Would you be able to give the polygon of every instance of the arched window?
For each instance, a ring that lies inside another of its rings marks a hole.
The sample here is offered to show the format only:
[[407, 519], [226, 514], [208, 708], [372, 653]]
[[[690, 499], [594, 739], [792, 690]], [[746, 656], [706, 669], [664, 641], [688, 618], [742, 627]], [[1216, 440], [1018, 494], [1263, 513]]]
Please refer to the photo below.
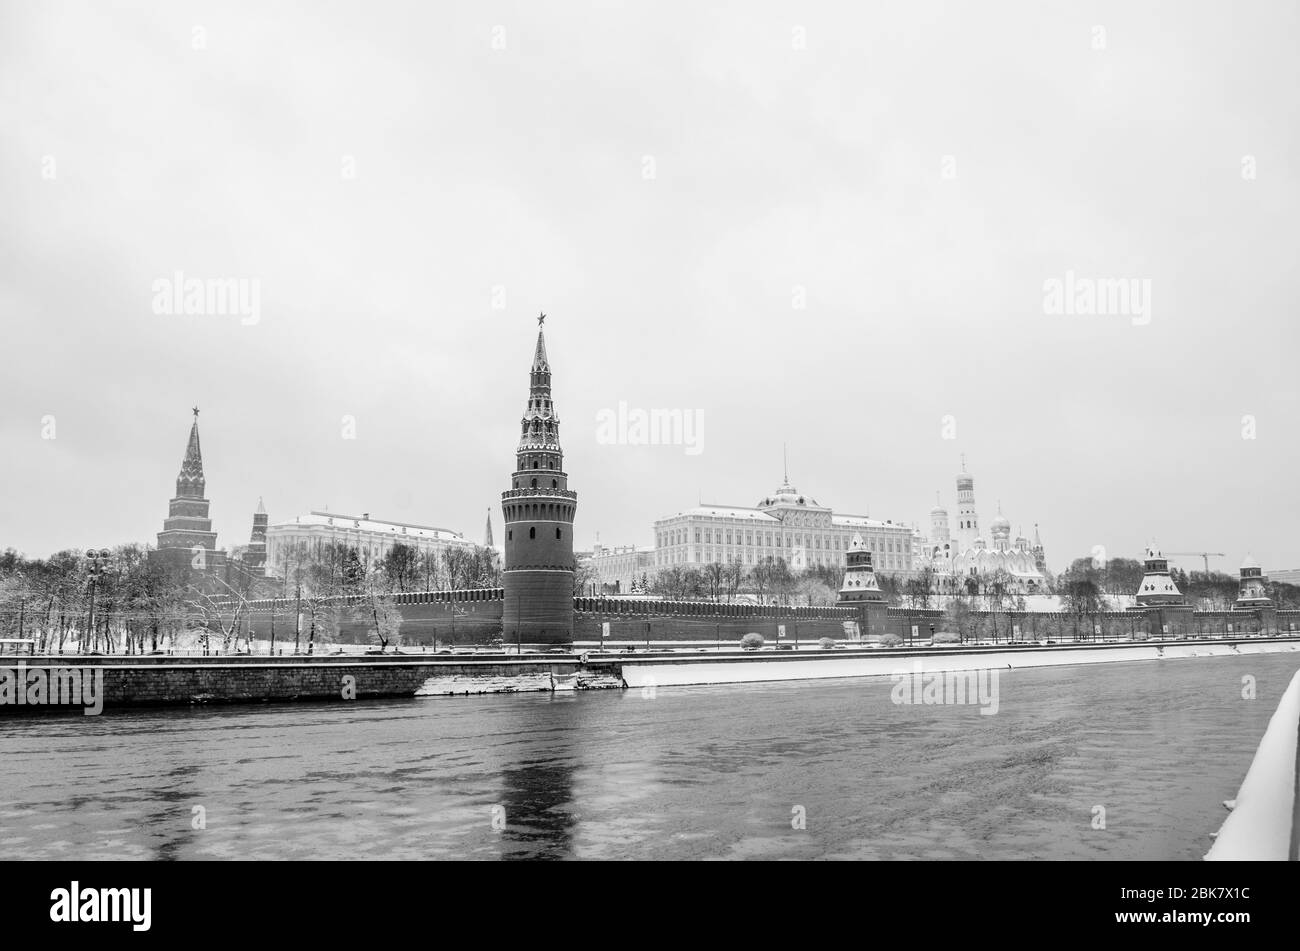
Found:
[[534, 478], [531, 481], [531, 487], [536, 489], [537, 485], [537, 480], [538, 479]]
[[536, 535], [535, 534], [535, 527], [530, 527], [529, 531], [529, 535], [530, 539], [535, 539]]
[[558, 480], [554, 479], [552, 481], [552, 488], [558, 488]]
[[561, 539], [561, 530], [558, 526], [555, 530], [557, 540]]
[[538, 461], [534, 460], [533, 463], [533, 468], [538, 470], [539, 466], [539, 465]]
[[512, 540], [513, 535], [513, 531], [508, 531], [508, 536], [507, 540]]

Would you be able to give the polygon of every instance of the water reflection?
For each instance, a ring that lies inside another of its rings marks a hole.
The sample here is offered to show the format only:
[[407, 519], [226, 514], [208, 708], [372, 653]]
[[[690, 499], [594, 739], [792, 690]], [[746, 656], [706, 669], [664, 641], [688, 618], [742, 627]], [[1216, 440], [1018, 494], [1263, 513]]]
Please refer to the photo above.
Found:
[[[503, 811], [504, 828], [500, 833], [500, 857], [508, 860], [564, 858], [571, 854], [574, 830], [578, 820], [575, 814], [574, 793], [575, 773], [579, 765], [581, 739], [590, 725], [587, 715], [593, 707], [574, 696], [563, 695], [550, 701], [545, 708], [544, 757], [504, 767], [501, 773], [501, 804]], [[520, 707], [514, 709], [519, 721], [512, 724], [515, 735], [527, 735], [536, 729], [538, 707]]]

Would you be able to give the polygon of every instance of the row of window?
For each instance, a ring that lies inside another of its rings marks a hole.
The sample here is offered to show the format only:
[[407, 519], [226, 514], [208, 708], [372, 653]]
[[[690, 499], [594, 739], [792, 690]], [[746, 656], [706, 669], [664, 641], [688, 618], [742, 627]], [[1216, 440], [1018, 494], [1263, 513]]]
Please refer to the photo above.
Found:
[[511, 522], [529, 519], [572, 521], [574, 514], [574, 506], [570, 504], [545, 502], [541, 503], [509, 503], [504, 508], [506, 520]]
[[[780, 547], [791, 548], [797, 546], [818, 550], [823, 549], [839, 551], [847, 549], [851, 539], [846, 534], [835, 534], [825, 538], [819, 535], [795, 534], [785, 536], [784, 540], [770, 532], [758, 532], [757, 537], [757, 547]], [[737, 545], [753, 547], [755, 543], [755, 532], [749, 531], [743, 532], [718, 529], [698, 529], [694, 530], [694, 544], [716, 544]], [[864, 542], [871, 551], [910, 553], [911, 539], [885, 538], [882, 545], [877, 537], [871, 536]], [[661, 549], [686, 544], [689, 536], [687, 529], [656, 533], [656, 547]]]
[[[760, 563], [765, 556], [751, 552], [728, 554], [722, 550], [706, 549], [700, 551], [663, 551], [656, 553], [656, 565], [729, 563], [735, 559], [745, 565], [754, 565]], [[845, 564], [845, 555], [841, 553], [829, 554], [811, 552], [805, 554], [808, 565], [842, 566]], [[903, 555], [885, 554], [880, 557], [877, 567], [896, 570], [907, 569]]]
[[[529, 526], [529, 539], [536, 539], [536, 526]], [[559, 527], [555, 527], [555, 538], [559, 541], [562, 537], [562, 531]], [[513, 540], [513, 530], [507, 530], [507, 540]]]
[[[539, 488], [539, 482], [538, 478], [532, 478], [530, 488]], [[550, 488], [555, 489], [559, 488], [557, 479], [551, 479], [551, 484]], [[519, 480], [517, 479], [513, 481], [513, 488], [517, 489], [520, 488]]]

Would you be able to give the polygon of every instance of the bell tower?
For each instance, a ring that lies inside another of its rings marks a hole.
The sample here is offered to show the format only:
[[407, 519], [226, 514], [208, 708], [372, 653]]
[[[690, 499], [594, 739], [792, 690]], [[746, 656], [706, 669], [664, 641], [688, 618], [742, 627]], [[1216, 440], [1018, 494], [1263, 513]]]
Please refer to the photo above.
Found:
[[574, 559], [572, 533], [577, 493], [568, 489], [558, 431], [560, 422], [552, 401], [551, 374], [542, 327], [546, 314], [538, 317], [539, 330], [530, 375], [529, 395], [522, 421], [511, 488], [501, 494], [504, 521], [503, 606], [503, 638], [506, 644], [571, 645], [573, 638]]
[[978, 515], [976, 511], [973, 482], [973, 478], [966, 469], [965, 454], [962, 458], [962, 469], [957, 478], [958, 514], [957, 537], [957, 548], [959, 552], [975, 549], [980, 537]]

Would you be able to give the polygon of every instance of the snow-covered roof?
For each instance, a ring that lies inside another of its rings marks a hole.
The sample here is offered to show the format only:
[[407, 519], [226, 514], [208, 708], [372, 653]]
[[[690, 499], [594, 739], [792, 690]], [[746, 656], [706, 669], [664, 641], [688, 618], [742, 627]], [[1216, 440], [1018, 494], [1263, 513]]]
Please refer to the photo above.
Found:
[[863, 516], [833, 514], [831, 520], [833, 525], [844, 527], [861, 527], [882, 529], [897, 529], [906, 531], [910, 534], [911, 528], [900, 523], [892, 523]]
[[407, 523], [393, 522], [338, 513], [312, 511], [306, 515], [296, 517], [293, 521], [278, 523], [270, 527], [283, 529], [321, 527], [338, 531], [383, 533], [399, 537], [447, 541], [466, 541], [463, 535], [448, 529]]
[[681, 517], [710, 517], [717, 518], [750, 519], [758, 521], [776, 523], [780, 520], [758, 509], [742, 507], [725, 506], [701, 505], [659, 520], [662, 522]]

